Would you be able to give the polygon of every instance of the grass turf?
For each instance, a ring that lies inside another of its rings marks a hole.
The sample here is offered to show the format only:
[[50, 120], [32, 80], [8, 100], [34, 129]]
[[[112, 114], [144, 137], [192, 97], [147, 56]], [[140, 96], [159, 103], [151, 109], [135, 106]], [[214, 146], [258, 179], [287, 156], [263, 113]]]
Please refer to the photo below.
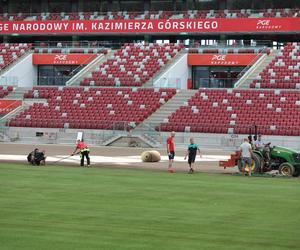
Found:
[[156, 171], [108, 169], [90, 169], [67, 167], [34, 167], [10, 164], [0, 164], [0, 250], [13, 249], [31, 250], [38, 249], [120, 249], [124, 250], [171, 249], [177, 250], [190, 249], [299, 249], [300, 212], [300, 179], [289, 179], [251, 178], [226, 175], [197, 173], [193, 175], [180, 173], [172, 174]]

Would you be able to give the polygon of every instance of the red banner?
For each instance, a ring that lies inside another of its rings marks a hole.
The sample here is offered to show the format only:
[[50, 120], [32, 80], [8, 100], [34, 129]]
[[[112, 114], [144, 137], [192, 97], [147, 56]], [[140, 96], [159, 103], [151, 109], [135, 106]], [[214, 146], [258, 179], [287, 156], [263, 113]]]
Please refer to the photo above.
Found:
[[257, 54], [188, 54], [188, 65], [192, 66], [193, 65], [203, 65], [229, 66], [240, 66], [252, 64], [256, 61], [255, 58], [257, 57], [258, 60]]
[[1, 99], [0, 102], [0, 115], [5, 115], [9, 113], [18, 107], [22, 105], [22, 101], [18, 100], [9, 100]]
[[96, 58], [96, 54], [33, 54], [33, 64], [36, 65], [86, 65]]
[[1, 34], [10, 34], [14, 33], [21, 34], [48, 33], [122, 33], [159, 33], [161, 32], [166, 33], [170, 32], [174, 33], [191, 32], [211, 33], [230, 32], [276, 32], [274, 31], [291, 32], [300, 31], [300, 18], [219, 18], [215, 19], [172, 19], [164, 20], [160, 19], [154, 20], [80, 20], [60, 21], [56, 20], [42, 21], [4, 21], [0, 22], [0, 30]]

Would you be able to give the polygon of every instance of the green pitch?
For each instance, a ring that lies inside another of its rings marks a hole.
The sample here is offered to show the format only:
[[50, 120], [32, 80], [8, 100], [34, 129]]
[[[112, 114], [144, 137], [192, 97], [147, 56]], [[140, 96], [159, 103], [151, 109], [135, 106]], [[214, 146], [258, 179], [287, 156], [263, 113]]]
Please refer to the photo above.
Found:
[[300, 249], [300, 179], [262, 178], [252, 178], [227, 175], [197, 173], [192, 175], [182, 173], [168, 174], [167, 172], [135, 170], [101, 169], [87, 169], [71, 167], [33, 167], [22, 165], [0, 164], [0, 250], [17, 249], [28, 250], [59, 249], [63, 250], [88, 249], [153, 250], [230, 249]]

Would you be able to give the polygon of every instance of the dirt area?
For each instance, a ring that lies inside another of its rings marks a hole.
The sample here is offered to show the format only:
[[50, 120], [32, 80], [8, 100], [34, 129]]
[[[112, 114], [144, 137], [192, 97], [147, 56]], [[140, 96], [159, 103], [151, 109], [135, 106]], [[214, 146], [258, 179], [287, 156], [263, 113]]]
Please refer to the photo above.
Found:
[[[92, 167], [106, 167], [129, 168], [167, 170], [168, 162], [167, 154], [165, 149], [154, 149], [160, 152], [162, 161], [154, 163], [145, 163], [141, 161], [140, 155], [147, 149], [122, 147], [90, 147], [91, 151], [90, 155]], [[71, 157], [67, 157], [73, 152], [75, 146], [65, 145], [33, 145], [10, 143], [0, 143], [0, 162], [22, 162], [26, 163], [26, 158], [29, 152], [36, 148], [42, 149], [46, 151], [47, 159], [47, 165], [52, 165], [57, 161], [63, 158], [67, 158], [56, 163], [58, 165], [66, 165], [79, 166], [79, 156], [77, 155]], [[197, 156], [196, 165], [196, 171], [202, 172], [223, 173], [232, 173], [237, 172], [237, 168], [232, 168], [224, 169], [218, 166], [219, 160], [224, 160], [228, 159], [231, 152], [218, 149], [201, 149], [203, 157]], [[188, 169], [187, 161], [184, 160], [185, 150], [181, 149], [176, 151], [174, 166], [176, 171], [187, 171]]]

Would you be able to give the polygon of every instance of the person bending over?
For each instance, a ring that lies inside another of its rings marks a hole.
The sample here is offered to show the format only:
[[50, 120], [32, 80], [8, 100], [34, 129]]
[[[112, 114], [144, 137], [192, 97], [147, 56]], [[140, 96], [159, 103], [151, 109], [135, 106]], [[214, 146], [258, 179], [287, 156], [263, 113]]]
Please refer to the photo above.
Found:
[[40, 165], [45, 165], [46, 156], [45, 155], [45, 150], [39, 151], [39, 150], [37, 147], [36, 149], [28, 154], [27, 159], [30, 164], [39, 166]]
[[87, 162], [87, 167], [90, 167], [90, 156], [89, 158], [90, 149], [89, 149], [87, 144], [82, 140], [77, 140], [76, 148], [75, 149], [73, 153], [71, 154], [73, 155], [77, 153], [78, 151], [80, 154], [80, 160], [81, 158], [80, 165], [83, 166], [84, 166], [84, 158], [86, 158]]

